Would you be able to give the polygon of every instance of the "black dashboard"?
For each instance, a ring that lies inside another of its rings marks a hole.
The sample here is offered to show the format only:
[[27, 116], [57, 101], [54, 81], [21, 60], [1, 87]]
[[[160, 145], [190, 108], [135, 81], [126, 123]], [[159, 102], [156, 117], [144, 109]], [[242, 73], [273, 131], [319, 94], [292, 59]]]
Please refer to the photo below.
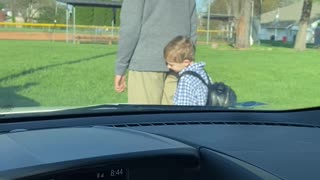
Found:
[[16, 119], [0, 124], [0, 175], [0, 179], [43, 179], [47, 180], [72, 179], [105, 179], [110, 180], [179, 179], [189, 180], [200, 179], [319, 179], [320, 175], [318, 168], [320, 161], [320, 130], [317, 122], [320, 116], [319, 110], [310, 110], [308, 111], [284, 112], [223, 112], [157, 113], [87, 116], [78, 117], [60, 116], [50, 117], [28, 118], [21, 122]]
[[21, 178], [32, 179], [106, 179], [114, 180], [141, 179], [173, 179], [187, 169], [198, 168], [199, 162], [198, 154], [195, 148], [179, 142], [163, 137], [134, 130], [96, 126], [87, 128], [83, 127], [73, 128], [65, 128], [19, 132], [3, 135], [0, 136], [0, 144], [5, 145], [0, 149], [1, 155], [0, 172], [1, 178], [10, 179], [17, 179]]

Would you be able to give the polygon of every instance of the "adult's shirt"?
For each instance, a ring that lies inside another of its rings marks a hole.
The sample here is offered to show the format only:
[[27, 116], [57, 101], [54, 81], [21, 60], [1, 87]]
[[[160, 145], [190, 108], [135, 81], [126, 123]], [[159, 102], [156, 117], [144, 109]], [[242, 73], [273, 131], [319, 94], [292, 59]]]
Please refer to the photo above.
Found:
[[197, 21], [195, 0], [123, 0], [120, 18], [120, 37], [115, 71], [116, 75], [124, 75], [127, 69], [145, 72], [167, 72], [168, 70], [163, 57], [163, 50], [167, 43], [175, 37], [179, 35], [190, 37], [193, 42], [196, 42]]

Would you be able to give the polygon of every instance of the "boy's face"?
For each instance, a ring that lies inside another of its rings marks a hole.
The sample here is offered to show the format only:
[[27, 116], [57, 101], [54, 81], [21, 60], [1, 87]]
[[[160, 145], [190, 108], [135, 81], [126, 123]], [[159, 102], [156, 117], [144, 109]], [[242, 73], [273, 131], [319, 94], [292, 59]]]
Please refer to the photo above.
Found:
[[184, 60], [184, 61], [180, 63], [174, 62], [167, 60], [166, 59], [167, 66], [169, 69], [177, 73], [178, 73], [187, 67], [193, 63], [189, 60]]

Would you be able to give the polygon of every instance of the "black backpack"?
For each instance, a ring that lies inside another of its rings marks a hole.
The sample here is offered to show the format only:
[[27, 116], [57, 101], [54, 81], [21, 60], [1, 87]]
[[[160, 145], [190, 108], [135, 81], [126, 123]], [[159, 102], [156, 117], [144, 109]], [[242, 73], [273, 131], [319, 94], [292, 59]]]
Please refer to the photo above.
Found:
[[222, 82], [211, 83], [208, 74], [207, 77], [210, 83], [206, 83], [204, 79], [197, 73], [193, 71], [185, 71], [181, 75], [180, 74], [179, 81], [181, 77], [185, 75], [191, 75], [198, 78], [199, 79], [208, 87], [208, 97], [206, 105], [209, 106], [214, 106], [227, 108], [231, 107], [235, 107], [237, 102], [237, 98], [236, 94], [232, 88]]

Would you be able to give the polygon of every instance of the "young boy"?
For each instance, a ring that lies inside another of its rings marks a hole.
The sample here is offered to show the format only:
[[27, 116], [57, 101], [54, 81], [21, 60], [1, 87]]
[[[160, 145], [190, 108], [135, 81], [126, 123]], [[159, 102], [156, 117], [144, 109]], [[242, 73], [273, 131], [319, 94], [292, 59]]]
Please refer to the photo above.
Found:
[[208, 77], [204, 69], [205, 63], [201, 62], [199, 63], [195, 63], [195, 48], [193, 44], [189, 38], [182, 36], [177, 36], [167, 44], [164, 50], [164, 57], [166, 61], [168, 68], [173, 71], [179, 74], [179, 79], [176, 91], [173, 99], [174, 105], [198, 105], [202, 106], [206, 105], [208, 93], [208, 89], [206, 85], [198, 78], [192, 75], [188, 74], [182, 74], [187, 71], [194, 72], [198, 74], [204, 79], [207, 84], [209, 80]]

